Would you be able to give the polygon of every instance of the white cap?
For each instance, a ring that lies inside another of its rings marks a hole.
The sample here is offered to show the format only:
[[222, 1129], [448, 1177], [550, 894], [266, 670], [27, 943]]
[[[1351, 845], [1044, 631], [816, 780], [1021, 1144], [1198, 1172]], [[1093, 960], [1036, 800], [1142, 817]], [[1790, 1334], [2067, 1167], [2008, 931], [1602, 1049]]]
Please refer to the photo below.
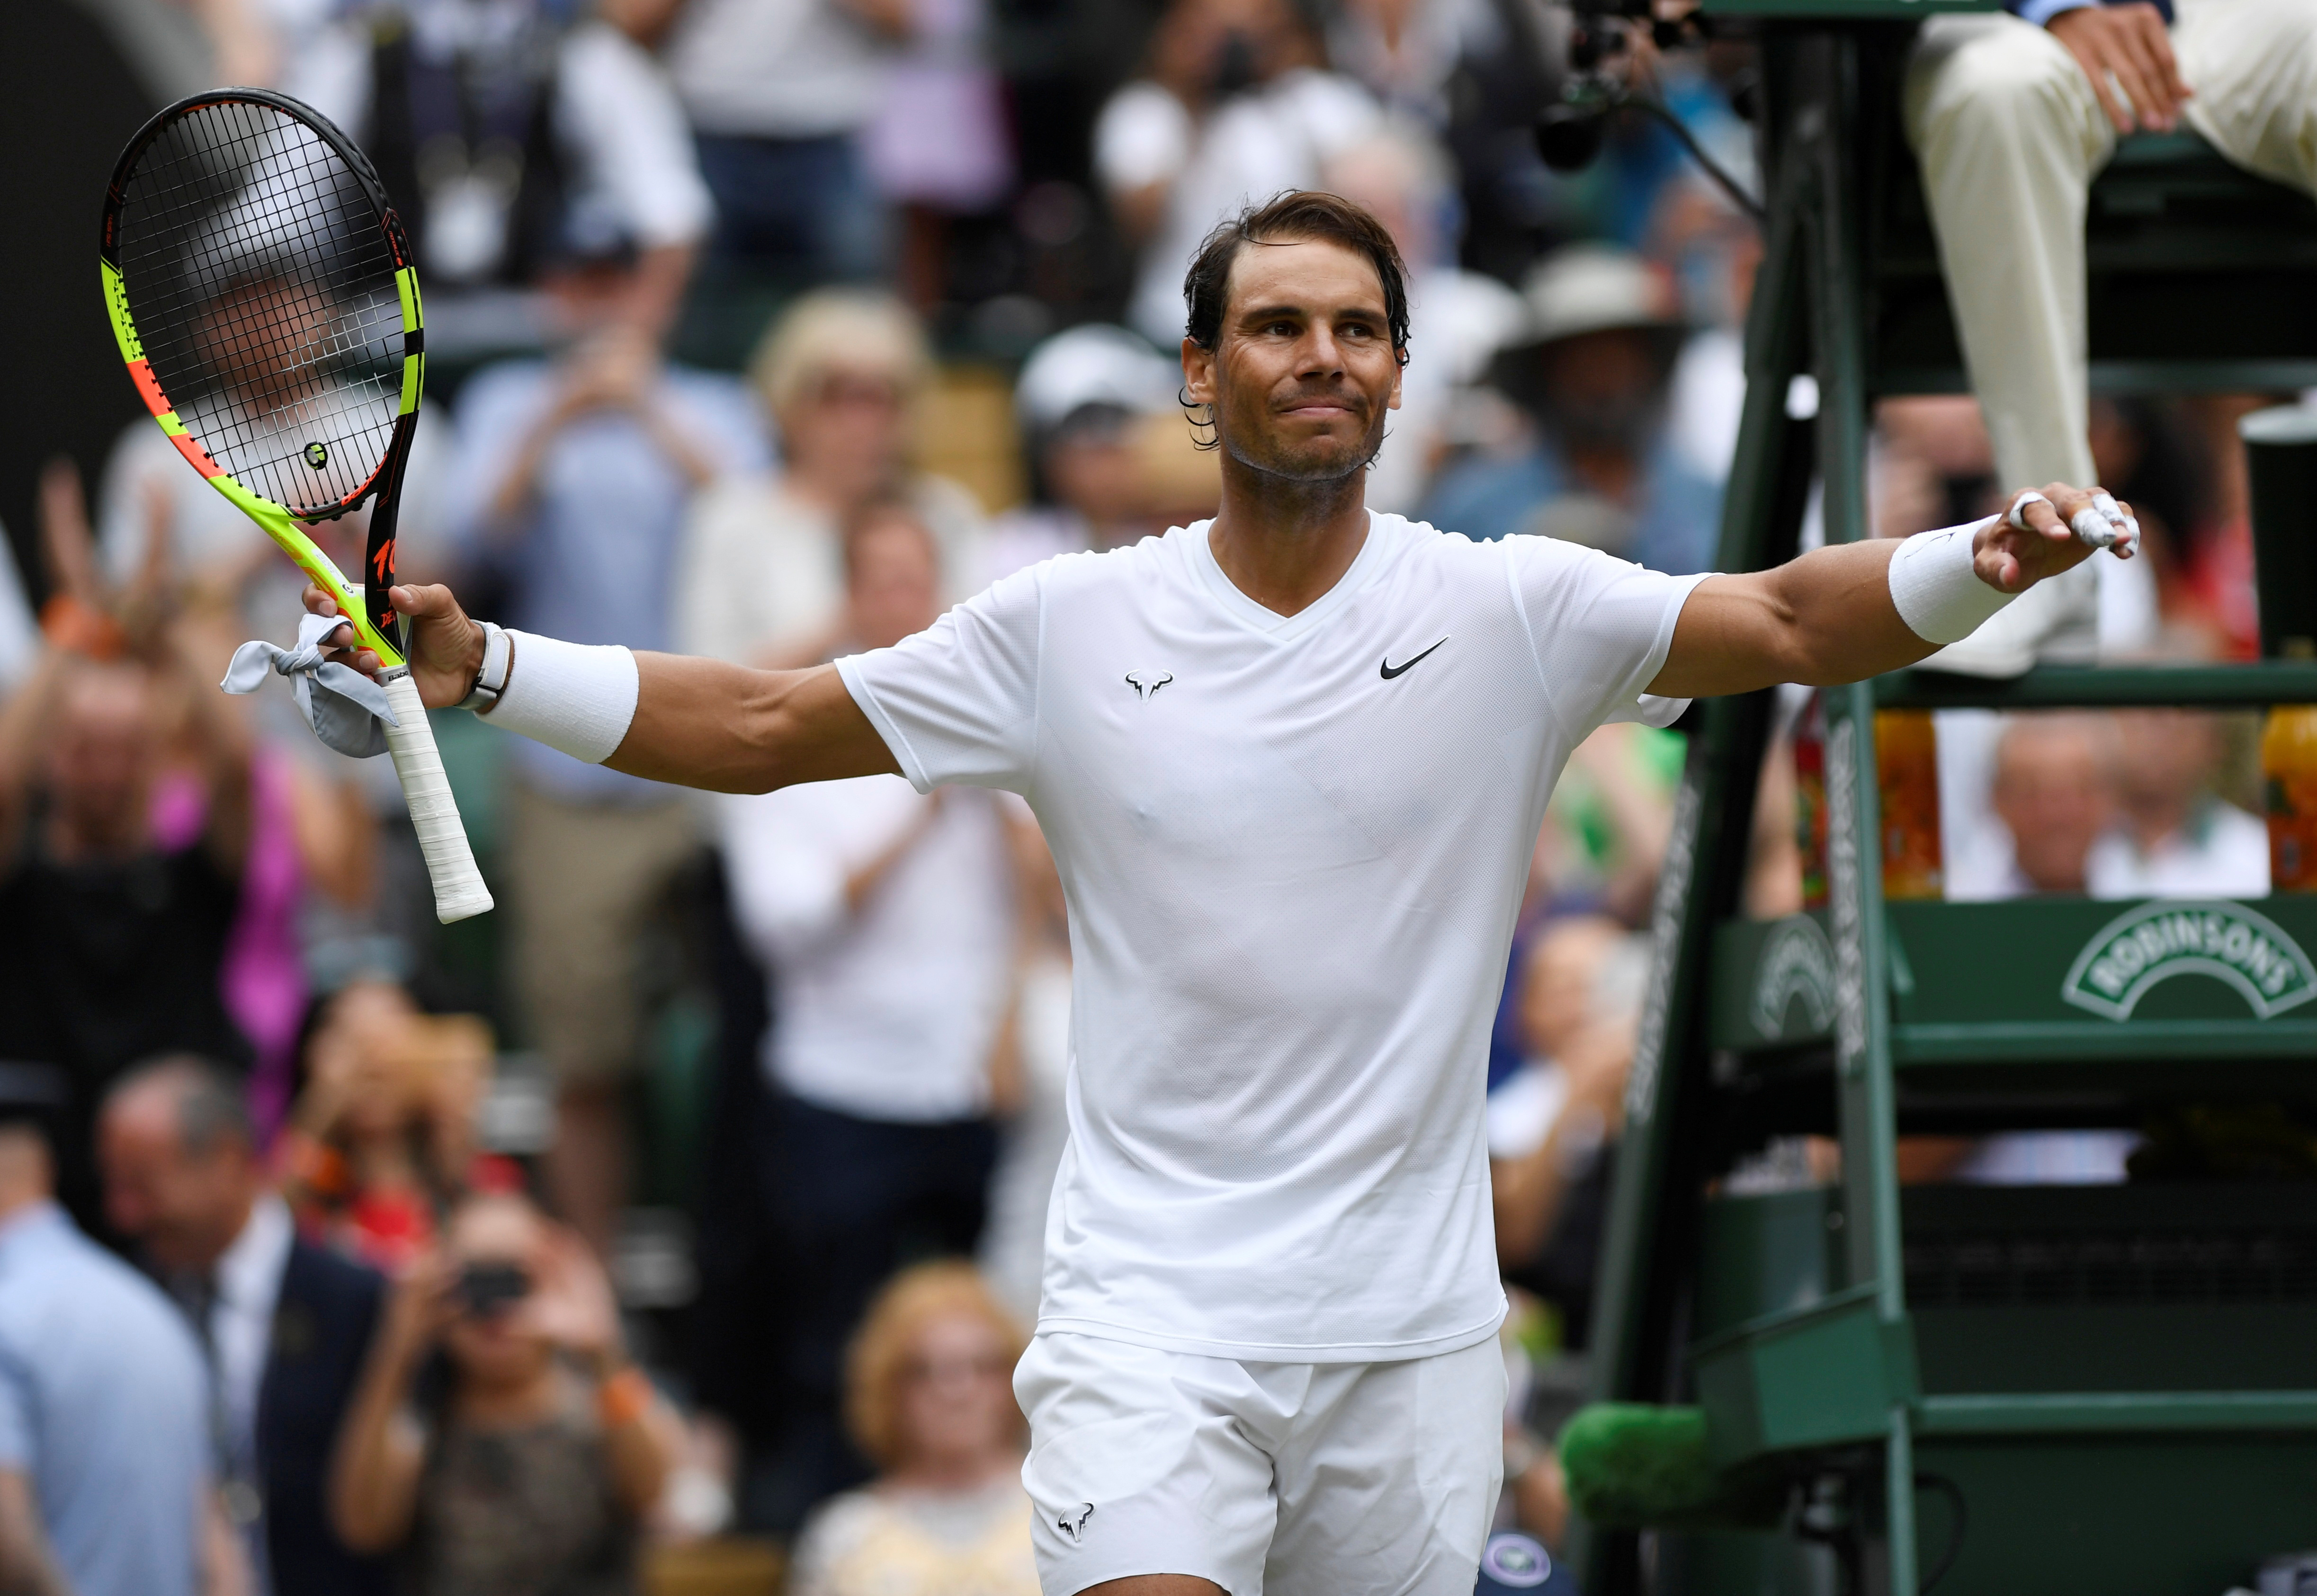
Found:
[[1026, 433], [1044, 433], [1083, 406], [1103, 402], [1138, 413], [1163, 411], [1173, 406], [1181, 379], [1178, 362], [1167, 359], [1138, 334], [1115, 325], [1092, 324], [1071, 328], [1045, 341], [1029, 356], [1017, 379], [1015, 394], [1017, 415]]
[[1530, 270], [1521, 287], [1528, 318], [1517, 342], [1535, 345], [1606, 329], [1668, 327], [1677, 325], [1672, 285], [1638, 254], [1608, 244], [1587, 243], [1569, 245], [1547, 256]]

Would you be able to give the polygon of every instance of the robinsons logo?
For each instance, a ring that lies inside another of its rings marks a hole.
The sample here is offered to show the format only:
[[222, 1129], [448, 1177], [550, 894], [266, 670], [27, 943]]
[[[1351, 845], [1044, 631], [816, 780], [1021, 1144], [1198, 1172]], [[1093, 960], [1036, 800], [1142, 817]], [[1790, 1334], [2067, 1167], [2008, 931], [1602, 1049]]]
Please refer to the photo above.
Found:
[[2080, 952], [2064, 980], [2062, 994], [2066, 1002], [2114, 1021], [2125, 1021], [2150, 989], [2175, 976], [2197, 974], [2217, 979], [2238, 990], [2259, 1018], [2267, 1019], [2317, 997], [2317, 968], [2294, 938], [2267, 917], [2237, 903], [2156, 901], [2130, 911], [2102, 928]]

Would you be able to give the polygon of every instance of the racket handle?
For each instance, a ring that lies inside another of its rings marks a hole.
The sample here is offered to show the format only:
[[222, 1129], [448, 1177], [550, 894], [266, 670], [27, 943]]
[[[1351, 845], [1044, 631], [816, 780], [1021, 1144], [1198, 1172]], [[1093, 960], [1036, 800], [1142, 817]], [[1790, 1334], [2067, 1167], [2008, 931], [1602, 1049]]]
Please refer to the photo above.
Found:
[[387, 727], [388, 747], [401, 784], [434, 888], [438, 921], [446, 924], [491, 910], [494, 902], [475, 863], [416, 682], [407, 671], [398, 671], [381, 680], [398, 724]]

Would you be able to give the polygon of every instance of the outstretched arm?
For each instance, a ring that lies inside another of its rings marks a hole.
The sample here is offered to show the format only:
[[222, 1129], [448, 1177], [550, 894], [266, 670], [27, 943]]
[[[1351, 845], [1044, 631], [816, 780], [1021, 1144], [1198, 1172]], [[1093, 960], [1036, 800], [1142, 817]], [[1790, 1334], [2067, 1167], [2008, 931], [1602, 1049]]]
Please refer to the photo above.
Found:
[[[893, 756], [831, 664], [788, 672], [760, 672], [711, 659], [638, 652], [638, 700], [625, 736], [604, 763], [624, 772], [663, 782], [727, 792], [761, 792], [795, 783], [899, 772]], [[456, 705], [469, 695], [483, 665], [483, 629], [465, 616], [448, 587], [434, 585], [393, 588], [392, 607], [412, 620], [409, 665], [424, 702], [432, 709]], [[332, 656], [374, 674], [379, 662], [369, 650], [341, 650]], [[318, 614], [337, 613], [329, 596], [309, 587], [306, 605]], [[517, 642], [508, 679], [507, 693], [519, 692], [523, 662]]]
[[[1892, 590], [1892, 565], [1902, 540], [1881, 539], [1822, 548], [1767, 571], [1713, 576], [1699, 584], [1683, 607], [1665, 665], [1646, 691], [1672, 699], [1742, 693], [1783, 682], [1820, 686], [1851, 682], [1919, 662], [1944, 645], [1919, 635], [1902, 618]], [[1974, 538], [1973, 575], [1994, 592], [2012, 595], [2074, 566], [2095, 551], [2070, 530], [2071, 518], [2094, 503], [2093, 492], [2053, 483], [2041, 490], [2048, 502], [2032, 502], [2024, 508], [2025, 531], [1999, 517], [1981, 525]]]

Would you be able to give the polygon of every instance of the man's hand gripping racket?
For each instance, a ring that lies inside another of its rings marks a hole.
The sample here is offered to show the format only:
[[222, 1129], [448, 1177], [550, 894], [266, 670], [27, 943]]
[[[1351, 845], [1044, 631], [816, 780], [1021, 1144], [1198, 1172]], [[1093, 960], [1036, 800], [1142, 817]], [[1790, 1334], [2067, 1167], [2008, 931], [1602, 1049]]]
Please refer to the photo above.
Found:
[[[357, 646], [375, 655], [391, 717], [385, 736], [434, 886], [438, 917], [446, 923], [489, 910], [493, 902], [476, 868], [406, 655], [407, 624], [390, 603], [402, 477], [424, 383], [423, 325], [418, 290], [398, 221], [371, 165], [340, 130], [300, 103], [264, 90], [226, 89], [194, 96], [162, 111], [132, 138], [117, 164], [106, 197], [101, 252], [104, 295], [121, 350], [139, 395], [184, 458], [282, 548], [345, 619]], [[362, 586], [348, 582], [306, 528], [371, 504]]]

